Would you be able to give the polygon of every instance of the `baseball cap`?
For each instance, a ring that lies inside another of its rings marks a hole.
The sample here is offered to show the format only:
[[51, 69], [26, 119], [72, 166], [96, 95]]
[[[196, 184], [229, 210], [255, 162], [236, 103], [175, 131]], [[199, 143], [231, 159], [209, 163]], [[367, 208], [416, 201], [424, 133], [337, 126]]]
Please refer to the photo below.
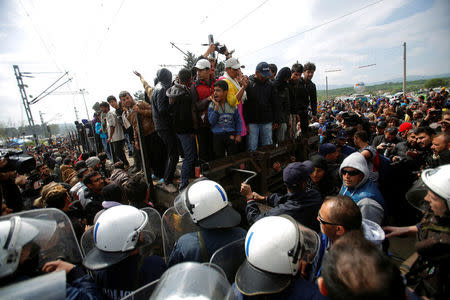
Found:
[[326, 144], [322, 144], [319, 149], [319, 155], [323, 156], [324, 157], [328, 154], [330, 154], [336, 152], [336, 146], [334, 144], [330, 143], [324, 143]]
[[232, 57], [225, 61], [225, 68], [227, 68], [238, 69], [242, 67], [238, 59]]
[[100, 159], [97, 157], [91, 157], [87, 159], [86, 162], [87, 167], [93, 167], [97, 165], [99, 162], [100, 164]]
[[265, 77], [269, 77], [273, 75], [272, 74], [270, 71], [270, 68], [268, 63], [264, 62], [261, 62], [257, 65], [256, 70], [256, 71], [260, 73], [261, 75]]
[[314, 167], [312, 162], [308, 160], [307, 161], [301, 162], [295, 162], [288, 165], [283, 171], [283, 179], [284, 183], [290, 187], [294, 187], [309, 176], [314, 170]]
[[408, 130], [412, 129], [412, 124], [408, 122], [406, 122], [402, 123], [399, 127], [399, 132], [401, 133], [405, 131], [410, 131]]
[[379, 121], [376, 126], [382, 128], [386, 128], [387, 127], [387, 123], [384, 121]]
[[210, 62], [206, 59], [201, 59], [199, 60], [198, 60], [195, 66], [196, 69], [201, 69], [199, 70], [207, 69], [211, 68], [211, 66]]
[[344, 130], [340, 130], [337, 135], [337, 138], [340, 139], [346, 139], [347, 137], [347, 132]]

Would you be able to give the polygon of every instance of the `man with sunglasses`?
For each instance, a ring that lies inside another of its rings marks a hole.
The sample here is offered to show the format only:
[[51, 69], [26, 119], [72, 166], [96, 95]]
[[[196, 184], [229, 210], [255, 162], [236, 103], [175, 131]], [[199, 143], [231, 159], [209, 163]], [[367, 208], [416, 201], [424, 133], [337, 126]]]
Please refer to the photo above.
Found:
[[369, 171], [365, 157], [360, 152], [355, 152], [348, 156], [341, 164], [339, 172], [343, 182], [339, 195], [344, 195], [349, 197], [360, 207], [363, 218], [370, 220], [380, 225], [384, 217], [384, 198], [376, 185], [373, 181], [369, 179]]

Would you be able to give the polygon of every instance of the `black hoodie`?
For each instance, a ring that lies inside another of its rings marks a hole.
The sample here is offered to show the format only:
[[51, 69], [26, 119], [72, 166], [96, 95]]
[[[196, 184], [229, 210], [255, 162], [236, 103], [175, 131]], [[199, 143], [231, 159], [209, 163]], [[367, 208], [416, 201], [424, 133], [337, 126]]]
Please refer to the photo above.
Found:
[[290, 98], [288, 86], [286, 79], [290, 79], [291, 75], [291, 70], [287, 67], [283, 67], [278, 73], [274, 82], [274, 86], [276, 87], [276, 91], [278, 95], [280, 106], [280, 123], [289, 123], [290, 105]]
[[155, 87], [152, 96], [151, 105], [152, 103], [152, 113], [156, 131], [167, 130], [173, 128], [171, 118], [169, 112], [169, 103], [167, 95], [166, 97], [166, 92], [170, 87], [172, 83], [172, 74], [168, 69], [163, 68], [157, 71], [157, 77], [158, 83]]

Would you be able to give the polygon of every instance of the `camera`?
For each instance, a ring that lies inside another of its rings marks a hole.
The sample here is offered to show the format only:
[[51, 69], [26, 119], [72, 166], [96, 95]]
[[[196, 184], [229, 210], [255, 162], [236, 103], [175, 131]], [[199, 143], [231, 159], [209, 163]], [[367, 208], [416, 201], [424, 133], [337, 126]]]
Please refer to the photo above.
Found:
[[394, 145], [391, 143], [386, 143], [385, 146], [387, 148], [391, 147], [392, 146]]
[[215, 50], [219, 53], [225, 55], [225, 53], [227, 52], [227, 48], [223, 43], [223, 45], [218, 43], [217, 41], [215, 44]]
[[0, 169], [0, 172], [4, 172], [15, 171], [20, 174], [24, 174], [30, 172], [36, 168], [36, 162], [34, 158], [29, 156], [21, 156], [23, 153], [23, 151], [9, 151], [5, 153], [2, 151], [0, 157], [8, 160], [6, 165]]

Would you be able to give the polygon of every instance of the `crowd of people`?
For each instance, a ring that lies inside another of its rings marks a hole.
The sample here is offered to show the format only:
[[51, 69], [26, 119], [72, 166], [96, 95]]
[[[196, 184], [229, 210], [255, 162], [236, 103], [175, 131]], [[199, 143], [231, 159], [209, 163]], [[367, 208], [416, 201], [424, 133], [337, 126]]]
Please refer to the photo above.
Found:
[[[450, 116], [448, 93], [444, 87], [439, 93], [432, 91], [415, 99], [405, 95], [398, 99], [377, 98], [317, 101], [317, 90], [312, 80], [317, 67], [310, 62], [277, 69], [277, 65], [260, 62], [251, 76], [243, 76], [241, 63], [225, 50], [225, 74], [216, 77], [216, 47], [213, 43], [198, 59], [193, 70], [182, 68], [175, 77], [165, 67], [157, 71], [154, 88], [136, 71], [145, 91], [145, 100], [137, 100], [127, 91], [119, 92], [118, 99], [112, 95], [94, 107], [96, 111], [93, 121], [77, 122], [78, 139], [74, 148], [72, 140], [61, 141], [55, 146], [41, 146], [27, 152], [37, 161], [35, 168], [19, 175], [7, 156], [0, 161], [2, 216], [14, 215], [10, 220], [0, 219], [0, 246], [7, 251], [12, 234], [27, 235], [18, 244], [20, 258], [35, 237], [13, 229], [20, 220], [15, 214], [25, 210], [55, 208], [64, 212], [70, 219], [78, 241], [93, 225], [95, 248], [84, 257], [82, 266], [60, 260], [48, 262], [40, 271], [66, 270], [72, 299], [120, 299], [140, 287], [161, 277], [166, 269], [187, 261], [208, 262], [217, 250], [238, 240], [246, 258], [235, 274], [232, 294], [239, 299], [266, 297], [273, 299], [385, 299], [414, 298], [446, 299], [450, 294], [449, 256], [450, 251]], [[273, 170], [282, 174], [286, 193], [261, 194], [246, 182], [241, 185], [241, 197], [248, 201], [242, 214], [232, 207], [225, 190], [219, 183], [203, 178], [195, 179], [195, 167], [200, 164], [242, 152], [254, 153], [260, 146], [287, 144], [308, 145], [310, 151], [306, 160], [293, 153], [289, 164], [274, 163]], [[183, 234], [165, 258], [154, 254], [143, 255], [137, 248], [149, 241], [142, 236], [151, 219], [142, 209], [153, 207], [150, 186], [142, 172], [146, 165], [150, 166], [152, 179], [175, 198], [174, 205], [179, 216], [187, 215], [199, 228], [199, 232]], [[406, 271], [401, 272], [390, 257], [388, 238], [417, 233], [416, 258]], [[12, 261], [1, 253], [0, 276], [11, 283], [33, 275], [25, 257]], [[23, 217], [21, 230], [35, 228]], [[183, 157], [180, 175], [175, 175], [179, 157]], [[414, 196], [420, 200], [413, 206], [407, 201]], [[3, 266], [14, 266], [3, 272]]]

